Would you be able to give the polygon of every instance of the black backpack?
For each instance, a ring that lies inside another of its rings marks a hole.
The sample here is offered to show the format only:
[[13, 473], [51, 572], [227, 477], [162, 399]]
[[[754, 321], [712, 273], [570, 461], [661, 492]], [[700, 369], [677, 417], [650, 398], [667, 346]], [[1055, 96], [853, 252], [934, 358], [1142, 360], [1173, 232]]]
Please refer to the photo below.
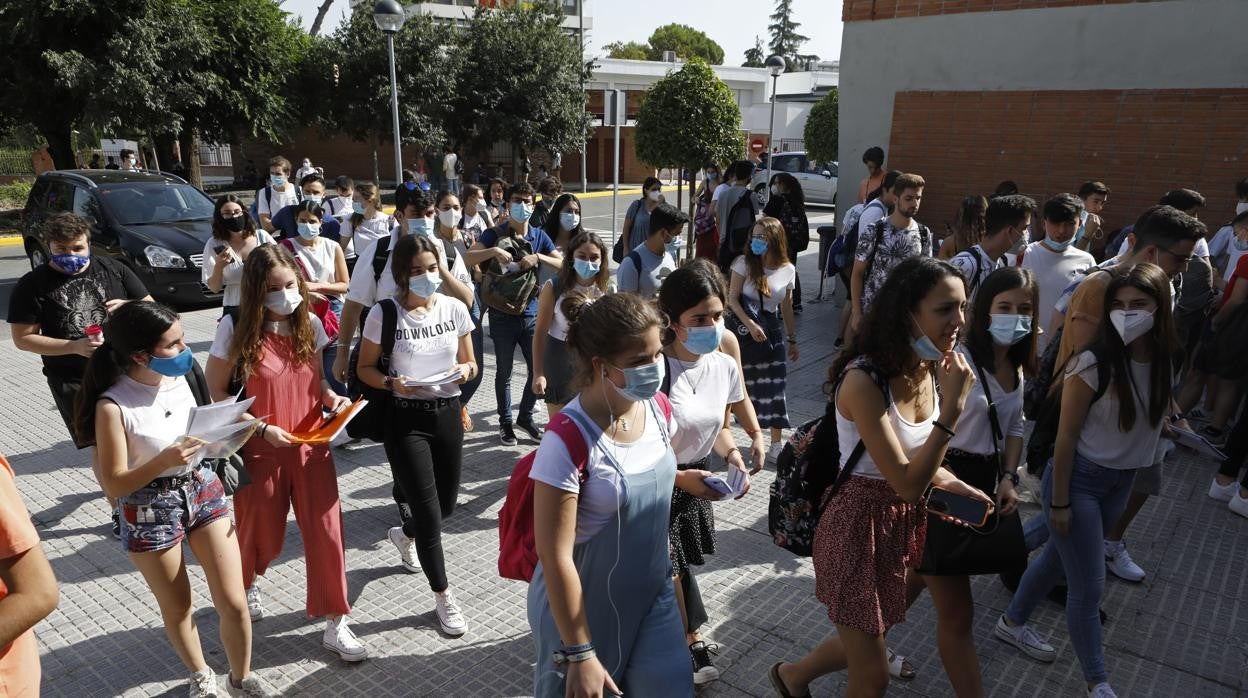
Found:
[[[1038, 382], [1047, 367], [1048, 373], [1044, 381], [1043, 390], [1032, 391], [1030, 381], [1026, 387], [1024, 395], [1024, 408], [1026, 416], [1036, 423], [1028, 442], [1025, 457], [1027, 472], [1038, 477], [1053, 456], [1060, 423], [1060, 408], [1062, 395], [1061, 382], [1052, 387], [1052, 378], [1057, 369], [1054, 365], [1063, 332], [1060, 328], [1052, 338], [1040, 360], [1034, 381]], [[1104, 395], [1108, 387], [1109, 370], [1108, 365], [1098, 357], [1096, 362], [1098, 385], [1092, 400], [1093, 404]], [[1071, 358], [1078, 356], [1078, 351]]]
[[[353, 401], [360, 398], [368, 399], [368, 403], [358, 415], [347, 424], [346, 430], [349, 437], [353, 439], [368, 439], [381, 444], [384, 440], [387, 408], [390, 395], [388, 390], [375, 388], [361, 380], [358, 375], [359, 354], [361, 342], [352, 349], [349, 360], [347, 382], [349, 395]], [[398, 306], [394, 299], [386, 298], [379, 303], [382, 312], [381, 351], [375, 368], [384, 375], [389, 375], [390, 362], [394, 344], [398, 317]]]
[[823, 416], [805, 423], [794, 432], [777, 458], [775, 479], [770, 488], [768, 512], [768, 527], [775, 544], [801, 556], [810, 556], [813, 550], [814, 534], [826, 504], [849, 477], [866, 449], [861, 440], [856, 443], [844, 466], [840, 466], [841, 449], [836, 422], [835, 402], [836, 390], [849, 370], [856, 368], [867, 373], [884, 394], [886, 409], [892, 402], [887, 379], [871, 364], [863, 356], [849, 364], [834, 385]]
[[[236, 453], [226, 458], [206, 459], [222, 483], [225, 493], [232, 496], [237, 490], [252, 482], [241, 455]], [[212, 404], [212, 398], [200, 365], [197, 361], [192, 363], [192, 370], [184, 376], [198, 406]]]
[[[740, 197], [729, 209], [725, 221], [720, 222], [721, 240], [718, 258], [718, 265], [722, 274], [729, 275], [733, 261], [744, 252], [757, 216], [757, 211], [752, 193], [748, 189], [741, 193]], [[733, 227], [738, 211], [748, 207], [751, 214], [745, 224]]]

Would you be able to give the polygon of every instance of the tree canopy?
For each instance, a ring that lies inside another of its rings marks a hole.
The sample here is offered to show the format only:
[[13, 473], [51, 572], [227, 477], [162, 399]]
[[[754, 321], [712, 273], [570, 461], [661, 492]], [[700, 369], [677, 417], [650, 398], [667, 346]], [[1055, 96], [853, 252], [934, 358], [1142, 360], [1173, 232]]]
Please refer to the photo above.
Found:
[[810, 60], [817, 60], [818, 56], [801, 54], [800, 51], [803, 44], [809, 40], [806, 36], [798, 33], [801, 24], [793, 20], [792, 0], [776, 0], [776, 11], [768, 17], [773, 21], [768, 26], [770, 37], [769, 48], [772, 54], [783, 57], [786, 62], [786, 69], [790, 71], [797, 69], [803, 64]]
[[756, 35], [754, 46], [744, 52], [745, 61], [741, 67], [754, 67], [758, 68], [765, 67], [765, 59], [763, 43], [760, 37]]
[[658, 167], [674, 166], [695, 169], [711, 162], [721, 163], [737, 158], [744, 148], [744, 140], [740, 130], [741, 114], [732, 90], [701, 59], [694, 59], [654, 84], [647, 92], [636, 118], [636, 154], [642, 161]]
[[664, 51], [673, 51], [681, 61], [688, 61], [694, 58], [698, 58], [712, 65], [723, 65], [724, 52], [721, 46], [700, 30], [682, 24], [672, 23], [656, 28], [645, 44], [633, 41], [609, 43], [603, 47], [609, 58], [658, 61], [662, 60]]
[[838, 159], [839, 145], [839, 101], [837, 88], [833, 89], [813, 106], [804, 127], [803, 138], [808, 157], [812, 160], [825, 161], [833, 161]]
[[642, 60], [649, 60], [649, 45], [636, 42], [620, 42], [616, 41], [605, 45], [603, 48], [607, 53], [608, 58], [617, 59]]

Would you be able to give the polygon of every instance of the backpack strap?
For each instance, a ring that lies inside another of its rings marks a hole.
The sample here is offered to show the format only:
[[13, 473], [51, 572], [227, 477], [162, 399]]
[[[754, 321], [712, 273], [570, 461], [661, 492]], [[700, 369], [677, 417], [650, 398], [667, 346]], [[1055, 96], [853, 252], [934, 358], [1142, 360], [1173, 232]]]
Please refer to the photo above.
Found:
[[595, 430], [588, 428], [594, 425], [587, 424], [583, 414], [576, 410], [561, 410], [547, 426], [547, 430], [553, 432], [562, 440], [577, 471], [581, 484], [584, 485], [588, 478], [588, 462], [589, 448], [582, 429], [592, 434]]
[[985, 373], [979, 363], [974, 361], [973, 357], [968, 357], [974, 365], [979, 377], [979, 383], [984, 393], [988, 406], [988, 413], [992, 436], [994, 455], [998, 468], [999, 476], [1005, 474], [1004, 465], [999, 448], [998, 441], [1004, 440], [1004, 434], [1001, 427], [996, 403], [992, 395]]
[[671, 364], [668, 356], [664, 353], [663, 358], [665, 365], [664, 377], [660, 387], [660, 393], [666, 395], [670, 395], [671, 384], [672, 382]]
[[207, 386], [205, 377], [201, 367], [197, 361], [193, 361], [191, 371], [187, 373], [184, 377], [189, 386], [197, 405], [206, 405], [212, 403], [210, 392]]
[[[830, 401], [824, 421], [828, 421], [829, 415], [832, 422], [831, 426], [835, 429], [835, 401], [840, 385], [851, 370], [857, 369], [862, 371], [870, 377], [883, 394], [886, 409], [892, 405], [891, 392], [888, 385], [888, 379], [863, 355], [852, 360], [838, 378], [833, 390], [833, 397]], [[840, 471], [836, 479], [828, 489], [824, 501], [838, 490], [842, 484], [848, 479], [857, 463], [865, 452], [865, 444], [859, 439]]]
[[386, 245], [379, 245], [375, 251], [372, 263], [375, 283], [379, 283], [380, 278], [384, 271], [386, 264], [389, 260], [391, 239], [387, 238]]
[[388, 368], [393, 350], [398, 318], [398, 309], [396, 301], [392, 298], [386, 298], [381, 302], [382, 316], [381, 356]]
[[310, 282], [315, 280], [310, 270], [296, 250], [294, 241], [289, 238], [284, 238], [277, 243], [287, 248], [295, 262], [302, 272], [305, 280]]
[[633, 262], [637, 278], [637, 284], [638, 292], [640, 292], [642, 273], [641, 255], [634, 249], [628, 253], [627, 258]]

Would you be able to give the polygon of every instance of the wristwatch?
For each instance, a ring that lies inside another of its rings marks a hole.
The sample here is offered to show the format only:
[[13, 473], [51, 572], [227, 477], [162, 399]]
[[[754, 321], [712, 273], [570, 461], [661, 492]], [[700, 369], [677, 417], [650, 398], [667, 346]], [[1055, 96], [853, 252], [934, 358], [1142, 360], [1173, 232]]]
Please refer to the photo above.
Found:
[[1002, 474], [1002, 479], [1008, 479], [1014, 487], [1018, 487], [1020, 482], [1020, 478], [1016, 471], [1010, 471]]

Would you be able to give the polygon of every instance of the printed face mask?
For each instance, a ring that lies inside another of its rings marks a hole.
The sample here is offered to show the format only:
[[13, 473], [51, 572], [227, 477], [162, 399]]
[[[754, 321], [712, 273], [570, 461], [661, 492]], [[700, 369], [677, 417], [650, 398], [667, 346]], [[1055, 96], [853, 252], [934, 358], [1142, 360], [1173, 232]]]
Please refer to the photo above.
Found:
[[991, 314], [989, 331], [995, 343], [1001, 346], [1012, 346], [1031, 334], [1031, 316], [1027, 315], [1005, 314]]
[[298, 288], [289, 288], [267, 293], [264, 299], [264, 304], [267, 309], [278, 315], [287, 316], [291, 314], [302, 304], [303, 298]]
[[619, 387], [609, 380], [605, 381], [622, 397], [633, 402], [645, 401], [653, 398], [661, 386], [665, 376], [666, 366], [665, 360], [661, 358], [650, 364], [626, 368], [616, 368], [622, 372], [625, 378], [625, 387]]
[[163, 357], [149, 356], [148, 368], [163, 376], [174, 378], [186, 375], [192, 368], [194, 360], [192, 350], [188, 347], [173, 357]]
[[1124, 345], [1130, 345], [1133, 341], [1151, 330], [1154, 324], [1154, 311], [1140, 311], [1112, 310], [1109, 315], [1111, 323], [1122, 338]]
[[750, 252], [756, 256], [762, 256], [768, 251], [768, 242], [763, 239], [751, 239], [750, 244]]
[[70, 275], [76, 274], [82, 271], [88, 264], [90, 260], [90, 255], [80, 255], [69, 253], [61, 254], [52, 255], [50, 259], [59, 269]]
[[724, 322], [720, 320], [709, 326], [687, 328], [687, 337], [682, 343], [687, 350], [695, 354], [704, 355], [713, 352], [719, 347], [724, 329]]

